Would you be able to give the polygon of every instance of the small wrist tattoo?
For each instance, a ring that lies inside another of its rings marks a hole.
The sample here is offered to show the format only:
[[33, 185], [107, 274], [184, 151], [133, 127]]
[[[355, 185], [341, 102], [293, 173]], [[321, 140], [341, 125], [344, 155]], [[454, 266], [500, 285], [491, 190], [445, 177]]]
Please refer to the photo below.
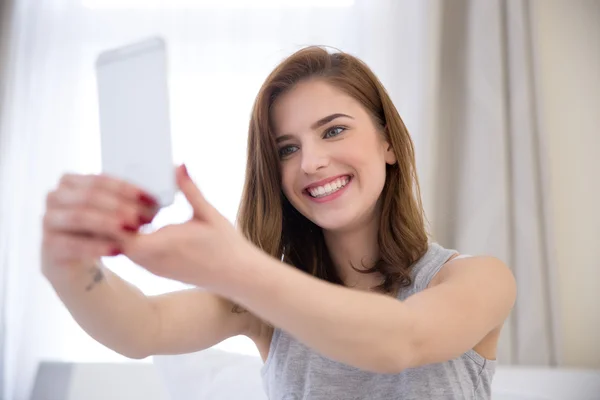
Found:
[[89, 271], [92, 276], [92, 282], [86, 286], [85, 290], [88, 291], [92, 290], [96, 285], [104, 279], [104, 275], [101, 264], [98, 263]]

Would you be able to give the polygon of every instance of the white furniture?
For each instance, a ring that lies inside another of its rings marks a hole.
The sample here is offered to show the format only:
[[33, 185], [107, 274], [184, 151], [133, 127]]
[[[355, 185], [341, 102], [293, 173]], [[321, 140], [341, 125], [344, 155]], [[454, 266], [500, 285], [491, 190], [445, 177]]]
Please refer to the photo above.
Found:
[[518, 400], [522, 399], [541, 400], [600, 400], [600, 370], [559, 369], [528, 367], [499, 367], [493, 381], [493, 400]]
[[259, 357], [232, 353], [216, 349], [208, 349], [200, 352], [175, 356], [154, 356], [154, 363], [161, 375], [172, 400], [193, 400], [208, 399], [231, 400], [268, 400], [263, 388], [260, 373], [260, 369], [263, 363]]
[[35, 381], [29, 399], [36, 400], [169, 400], [164, 381], [154, 366], [150, 363], [133, 362], [129, 363], [81, 363], [59, 362], [41, 362], [38, 368]]

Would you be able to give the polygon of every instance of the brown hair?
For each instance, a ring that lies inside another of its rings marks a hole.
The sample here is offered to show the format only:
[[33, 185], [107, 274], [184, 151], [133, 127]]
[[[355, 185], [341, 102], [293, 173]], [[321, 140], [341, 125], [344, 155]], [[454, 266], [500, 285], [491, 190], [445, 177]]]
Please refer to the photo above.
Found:
[[312, 46], [298, 51], [286, 59], [269, 75], [261, 88], [255, 101], [249, 127], [245, 184], [236, 222], [245, 237], [268, 254], [312, 275], [336, 284], [343, 284], [335, 269], [325, 244], [322, 229], [295, 210], [282, 192], [278, 152], [270, 120], [271, 109], [277, 98], [288, 91], [299, 82], [309, 79], [322, 79], [356, 99], [370, 114], [392, 147], [397, 160], [396, 164], [387, 166], [386, 182], [380, 198], [381, 216], [378, 238], [380, 249], [380, 260], [371, 268], [361, 271], [367, 273], [378, 271], [385, 277], [384, 282], [375, 289], [388, 293], [411, 284], [410, 268], [427, 250], [428, 236], [426, 231], [415, 162], [413, 143], [401, 118], [385, 89], [375, 75], [362, 61], [344, 52], [329, 53], [324, 48]]

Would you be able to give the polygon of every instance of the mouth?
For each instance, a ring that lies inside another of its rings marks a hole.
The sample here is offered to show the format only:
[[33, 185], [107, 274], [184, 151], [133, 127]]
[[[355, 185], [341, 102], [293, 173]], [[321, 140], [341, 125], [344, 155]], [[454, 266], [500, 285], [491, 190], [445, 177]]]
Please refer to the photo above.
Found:
[[325, 183], [318, 185], [312, 185], [304, 189], [304, 193], [310, 197], [314, 199], [323, 199], [341, 191], [349, 184], [352, 179], [352, 175], [342, 175]]

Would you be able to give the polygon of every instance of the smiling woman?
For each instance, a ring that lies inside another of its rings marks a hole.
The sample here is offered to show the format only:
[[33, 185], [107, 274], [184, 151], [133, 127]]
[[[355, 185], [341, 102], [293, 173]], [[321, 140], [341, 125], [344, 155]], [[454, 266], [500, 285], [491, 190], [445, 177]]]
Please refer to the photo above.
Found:
[[[288, 270], [272, 263], [256, 261], [240, 272], [239, 283], [223, 291], [259, 319], [250, 334], [265, 361], [262, 375], [269, 398], [336, 398], [379, 399], [402, 398], [490, 398], [499, 332], [515, 301], [515, 282], [506, 265], [490, 257], [465, 257], [429, 241], [425, 226], [411, 137], [382, 84], [364, 63], [345, 52], [330, 53], [321, 47], [306, 47], [284, 60], [267, 79], [257, 96], [250, 124], [246, 180], [238, 221], [243, 234], [262, 251], [294, 267]], [[269, 300], [277, 295], [276, 304]]]
[[[330, 55], [323, 48], [311, 47], [294, 54], [268, 78], [256, 101], [249, 139], [247, 182], [238, 219], [241, 228], [254, 243], [269, 244], [262, 249], [273, 255], [284, 254], [284, 260], [305, 271], [317, 271], [316, 276], [339, 285], [356, 273], [353, 269], [335, 270], [333, 263], [340, 260], [318, 257], [329, 246], [339, 246], [334, 238], [340, 230], [353, 231], [362, 226], [370, 231], [365, 236], [371, 251], [361, 253], [349, 261], [354, 265], [373, 264], [369, 272], [379, 272], [374, 275], [364, 275], [358, 280], [368, 279], [385, 292], [392, 292], [409, 282], [408, 268], [426, 252], [427, 239], [416, 171], [413, 144], [406, 127], [382, 85], [366, 65], [348, 54], [340, 53]], [[260, 207], [260, 196], [273, 205], [264, 216]], [[381, 255], [375, 249], [377, 240], [388, 244]], [[280, 237], [281, 241], [270, 239]]]

